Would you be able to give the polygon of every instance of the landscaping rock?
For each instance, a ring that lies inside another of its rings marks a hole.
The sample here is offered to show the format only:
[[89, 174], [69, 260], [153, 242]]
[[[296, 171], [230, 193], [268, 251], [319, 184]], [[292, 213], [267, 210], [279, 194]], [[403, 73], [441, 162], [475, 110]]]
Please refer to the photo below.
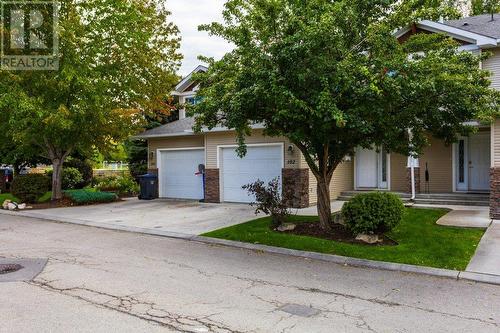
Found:
[[2, 205], [2, 207], [4, 210], [8, 210], [8, 204], [11, 203], [11, 200], [6, 199], [6, 201], [5, 199]]
[[333, 222], [336, 224], [345, 225], [345, 222], [343, 218], [341, 213], [340, 212], [333, 214]]
[[284, 224], [280, 226], [275, 230], [282, 232], [289, 231], [293, 231], [296, 227], [296, 225], [294, 224]]
[[383, 240], [377, 235], [363, 234], [359, 234], [356, 238], [356, 240], [362, 241], [368, 244], [372, 244], [381, 243]]

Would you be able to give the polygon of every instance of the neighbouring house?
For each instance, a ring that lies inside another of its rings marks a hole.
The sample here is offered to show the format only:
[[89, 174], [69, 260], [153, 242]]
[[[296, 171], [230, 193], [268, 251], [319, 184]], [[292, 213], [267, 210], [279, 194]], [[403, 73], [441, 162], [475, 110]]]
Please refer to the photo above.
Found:
[[[149, 170], [159, 175], [159, 196], [165, 198], [204, 199], [208, 202], [249, 202], [253, 199], [240, 187], [257, 179], [267, 181], [281, 176], [283, 186], [301, 193], [294, 204], [297, 208], [316, 204], [316, 181], [299, 150], [284, 137], [264, 137], [262, 128], [254, 126], [252, 135], [247, 138], [248, 154], [243, 158], [239, 158], [235, 151], [237, 145], [234, 132], [225, 128], [215, 128], [198, 135], [191, 130], [195, 120], [186, 116], [185, 111], [180, 110], [179, 120], [142, 133], [136, 137], [148, 140], [149, 154]], [[373, 150], [359, 149], [353, 158], [347, 157], [335, 172], [330, 186], [332, 199], [348, 197], [357, 191], [370, 190], [386, 190], [408, 195], [414, 189], [419, 199], [447, 195], [446, 201], [462, 201], [481, 204], [482, 199], [488, 205], [488, 193], [492, 217], [500, 218], [500, 119], [491, 124], [483, 124], [472, 120], [471, 124], [478, 127], [478, 132], [468, 137], [461, 137], [458, 142], [448, 146], [438, 139], [430, 138], [430, 144], [416, 161], [402, 155], [388, 153], [381, 147]], [[421, 33], [442, 33], [450, 36], [461, 44], [460, 49], [467, 52], [492, 52], [492, 56], [482, 63], [482, 67], [492, 73], [492, 86], [500, 91], [500, 14], [496, 14], [493, 21], [490, 14], [443, 22], [423, 21], [395, 33], [402, 42], [412, 34]], [[179, 97], [179, 103], [196, 103], [197, 83], [192, 80], [192, 73], [207, 70], [200, 66], [178, 84], [173, 94]], [[198, 165], [204, 165], [206, 170], [204, 187], [202, 177], [198, 173]], [[410, 174], [410, 162], [414, 170], [413, 185]]]

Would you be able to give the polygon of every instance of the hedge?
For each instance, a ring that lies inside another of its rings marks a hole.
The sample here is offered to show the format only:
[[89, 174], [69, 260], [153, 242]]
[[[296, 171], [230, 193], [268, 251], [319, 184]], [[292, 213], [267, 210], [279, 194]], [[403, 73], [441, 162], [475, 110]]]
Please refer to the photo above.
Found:
[[90, 190], [84, 190], [69, 190], [64, 192], [65, 196], [71, 200], [78, 205], [82, 205], [96, 203], [101, 203], [112, 202], [117, 200], [116, 194], [107, 192], [98, 192]]

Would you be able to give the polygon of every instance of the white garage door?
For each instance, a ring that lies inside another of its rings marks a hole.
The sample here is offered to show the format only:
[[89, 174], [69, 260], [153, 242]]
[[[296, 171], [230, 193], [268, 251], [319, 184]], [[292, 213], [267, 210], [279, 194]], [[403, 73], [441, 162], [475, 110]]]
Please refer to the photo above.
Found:
[[165, 198], [194, 199], [204, 199], [202, 175], [195, 175], [198, 170], [198, 166], [205, 163], [204, 153], [204, 149], [192, 149], [190, 150], [183, 150], [161, 151], [160, 156], [159, 181], [160, 197]]
[[223, 201], [230, 202], [241, 202], [246, 203], [254, 201], [254, 197], [247, 194], [246, 190], [242, 189], [242, 186], [254, 182], [259, 179], [266, 183], [273, 179], [282, 175], [283, 159], [283, 146], [258, 146], [254, 147], [248, 147], [247, 155], [243, 158], [238, 157], [235, 148], [222, 148], [221, 165], [223, 197]]

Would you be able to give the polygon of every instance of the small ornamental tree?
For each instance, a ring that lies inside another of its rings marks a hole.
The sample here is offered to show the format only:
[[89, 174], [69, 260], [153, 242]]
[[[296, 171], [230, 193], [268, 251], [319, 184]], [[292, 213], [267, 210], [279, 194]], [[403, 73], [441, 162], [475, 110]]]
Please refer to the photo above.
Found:
[[224, 126], [237, 130], [241, 156], [245, 154], [245, 136], [250, 133], [252, 124], [261, 123], [265, 128], [265, 134], [273, 136], [285, 136], [300, 149], [317, 181], [318, 209], [321, 228], [329, 230], [332, 222], [329, 187], [334, 171], [346, 155], [353, 155], [357, 147], [370, 148], [383, 145], [388, 151], [406, 154], [421, 152], [431, 134], [450, 143], [456, 139], [458, 134], [470, 131], [463, 122], [480, 116], [490, 119], [498, 110], [498, 93], [489, 88], [489, 73], [480, 69], [481, 56], [457, 51], [458, 43], [440, 34], [416, 34], [401, 44], [394, 35], [395, 29], [406, 26], [422, 18], [437, 19], [442, 15], [448, 16], [454, 13], [443, 1], [331, 0], [296, 1], [292, 0], [230, 0], [225, 3], [224, 23], [213, 23], [200, 28], [234, 43], [235, 48], [220, 60], [206, 59], [210, 66], [208, 72], [196, 75], [201, 85], [199, 92], [200, 102], [192, 109], [197, 118], [196, 130]]
[[180, 62], [178, 29], [168, 19], [169, 14], [161, 0], [60, 0], [57, 33], [59, 37], [59, 69], [52, 71], [0, 71], [0, 111], [6, 121], [0, 122], [0, 131], [11, 138], [13, 144], [12, 149], [33, 152], [50, 161], [53, 167], [52, 188], [52, 200], [62, 199], [61, 182], [63, 163], [70, 154], [76, 151], [86, 154], [95, 149], [104, 152], [129, 136], [140, 124], [141, 114], [161, 107], [165, 96], [177, 81], [176, 71]]

